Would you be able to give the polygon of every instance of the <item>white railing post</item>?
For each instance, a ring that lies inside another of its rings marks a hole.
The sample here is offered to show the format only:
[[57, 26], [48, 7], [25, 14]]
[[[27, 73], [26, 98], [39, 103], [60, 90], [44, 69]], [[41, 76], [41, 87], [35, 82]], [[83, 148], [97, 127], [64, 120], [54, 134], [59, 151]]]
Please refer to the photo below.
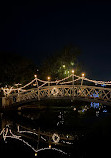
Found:
[[18, 124], [17, 129], [17, 131], [20, 132], [20, 128]]
[[48, 78], [48, 97], [50, 97], [50, 79], [52, 79], [48, 76], [47, 80]]
[[37, 75], [34, 75], [34, 76], [36, 80], [36, 84], [38, 92], [38, 100], [40, 100], [40, 94], [38, 84]]
[[83, 72], [81, 82], [81, 87], [83, 84], [84, 74]]

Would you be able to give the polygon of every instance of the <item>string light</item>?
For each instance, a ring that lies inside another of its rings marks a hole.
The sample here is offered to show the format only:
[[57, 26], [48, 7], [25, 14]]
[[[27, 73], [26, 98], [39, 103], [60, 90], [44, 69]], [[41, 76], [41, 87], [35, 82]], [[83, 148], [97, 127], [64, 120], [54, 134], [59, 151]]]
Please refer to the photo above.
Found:
[[58, 96], [57, 95], [59, 92], [58, 88], [54, 87], [51, 92], [54, 96]]
[[52, 137], [53, 141], [56, 143], [58, 143], [60, 140], [60, 138], [58, 134], [54, 133]]
[[[15, 94], [16, 96], [16, 93], [14, 92], [18, 91], [19, 91], [19, 94], [24, 92], [28, 92], [27, 91], [25, 88], [33, 84], [33, 83], [38, 81], [39, 82], [44, 83], [38, 86], [39, 89], [46, 85], [51, 78], [48, 76], [48, 81], [45, 81], [37, 78], [37, 75], [34, 75], [35, 79], [34, 79], [30, 82], [27, 84], [23, 86], [18, 88], [14, 88], [13, 86], [9, 88], [7, 87], [3, 87], [5, 88], [1, 87], [2, 91], [3, 89], [4, 94], [6, 97], [10, 95], [11, 95], [12, 91], [13, 93], [14, 91], [13, 95]], [[57, 84], [55, 85], [60, 84], [69, 84], [73, 82], [71, 81], [63, 82], [68, 79], [69, 79], [73, 74], [76, 79], [73, 81], [75, 82], [79, 80], [83, 80], [82, 79], [88, 82], [91, 82], [95, 84], [96, 85], [102, 85], [111, 86], [111, 81], [106, 81], [108, 82], [102, 81], [92, 80], [84, 77], [85, 75], [83, 72], [82, 77], [75, 75], [74, 74], [74, 70], [72, 70], [72, 74], [69, 76], [60, 80], [52, 81], [50, 81], [50, 84]]]

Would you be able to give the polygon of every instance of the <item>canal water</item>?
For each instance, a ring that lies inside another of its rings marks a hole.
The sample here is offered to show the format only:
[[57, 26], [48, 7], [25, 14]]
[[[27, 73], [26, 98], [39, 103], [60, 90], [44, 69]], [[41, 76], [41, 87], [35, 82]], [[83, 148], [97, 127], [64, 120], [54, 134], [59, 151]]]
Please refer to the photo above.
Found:
[[71, 157], [78, 158], [82, 158], [99, 157], [103, 156], [108, 158], [110, 153], [111, 133], [111, 107], [96, 103], [90, 102], [92, 103], [76, 101], [72, 102], [63, 100], [63, 102], [59, 101], [55, 103], [51, 102], [43, 105], [39, 105], [39, 109], [37, 103], [31, 103], [28, 105], [24, 105], [25, 108], [18, 108], [18, 110], [8, 112], [4, 113], [0, 112], [0, 151], [1, 157], [22, 157], [31, 158], [35, 157], [42, 158], [48, 157], [57, 158], [73, 158]]

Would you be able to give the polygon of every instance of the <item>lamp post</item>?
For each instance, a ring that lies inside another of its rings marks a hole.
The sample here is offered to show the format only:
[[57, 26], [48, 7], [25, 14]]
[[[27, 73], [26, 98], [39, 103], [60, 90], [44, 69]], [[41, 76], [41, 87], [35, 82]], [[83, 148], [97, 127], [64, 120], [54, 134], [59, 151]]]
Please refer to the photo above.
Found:
[[50, 79], [51, 79], [48, 75], [47, 80], [48, 78], [48, 86], [50, 86]]
[[20, 91], [19, 86], [23, 84], [18, 83], [14, 85], [17, 87], [18, 94], [17, 98], [17, 102], [21, 101], [20, 100], [20, 94], [19, 96]]
[[83, 85], [83, 81], [84, 77], [85, 74], [83, 72], [82, 75], [81, 86]]
[[72, 80], [73, 92], [73, 101], [74, 99], [74, 70], [72, 70]]
[[[49, 87], [50, 85], [50, 78], [51, 80], [50, 76], [47, 77], [48, 81], [48, 89]], [[50, 95], [50, 90], [49, 88], [48, 90], [48, 98]]]
[[36, 85], [38, 89], [38, 86], [37, 75], [35, 74], [34, 76], [36, 80]]
[[37, 75], [35, 74], [34, 76], [36, 81], [36, 85], [38, 90], [38, 100], [40, 100], [40, 95], [38, 85]]

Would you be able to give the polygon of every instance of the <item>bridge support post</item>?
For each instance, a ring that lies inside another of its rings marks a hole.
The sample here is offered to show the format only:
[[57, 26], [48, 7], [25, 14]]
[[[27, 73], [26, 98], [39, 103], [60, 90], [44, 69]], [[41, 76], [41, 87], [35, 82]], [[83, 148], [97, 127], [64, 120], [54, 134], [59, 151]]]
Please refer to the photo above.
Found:
[[40, 102], [40, 92], [38, 87], [38, 99]]
[[2, 97], [2, 107], [5, 107], [6, 105], [6, 97]]
[[11, 98], [3, 97], [2, 98], [2, 107], [4, 107], [5, 109], [5, 107], [10, 105], [14, 103], [13, 102]]

